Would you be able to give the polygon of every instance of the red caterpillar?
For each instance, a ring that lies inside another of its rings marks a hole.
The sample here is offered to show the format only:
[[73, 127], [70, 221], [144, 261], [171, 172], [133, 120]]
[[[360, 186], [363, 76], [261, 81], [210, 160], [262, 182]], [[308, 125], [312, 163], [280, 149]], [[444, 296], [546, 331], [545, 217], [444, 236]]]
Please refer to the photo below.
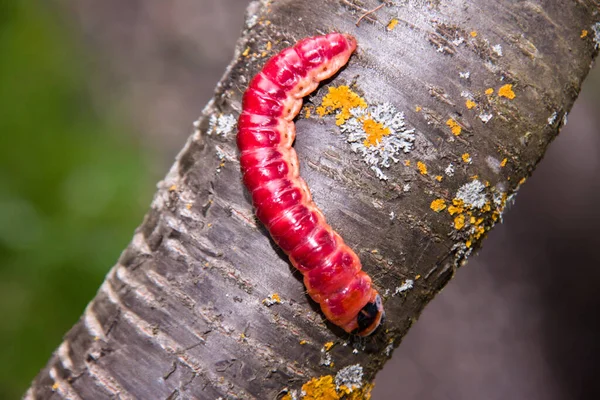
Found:
[[257, 217], [265, 224], [274, 240], [289, 257], [291, 262], [304, 276], [304, 283], [311, 298], [319, 304], [327, 319], [349, 332], [364, 336], [371, 334], [380, 324], [384, 315], [381, 297], [372, 286], [370, 277], [362, 270], [359, 258], [326, 222], [324, 216], [312, 200], [310, 191], [305, 182], [299, 175], [299, 163], [295, 150], [291, 147], [296, 134], [293, 120], [302, 107], [302, 98], [315, 90], [319, 82], [330, 77], [346, 64], [357, 45], [355, 38], [345, 34], [333, 33], [325, 36], [312, 37], [301, 40], [295, 46], [285, 49], [267, 62], [262, 71], [254, 77], [244, 95], [238, 125], [237, 143], [241, 153], [240, 160], [244, 183], [252, 195]]

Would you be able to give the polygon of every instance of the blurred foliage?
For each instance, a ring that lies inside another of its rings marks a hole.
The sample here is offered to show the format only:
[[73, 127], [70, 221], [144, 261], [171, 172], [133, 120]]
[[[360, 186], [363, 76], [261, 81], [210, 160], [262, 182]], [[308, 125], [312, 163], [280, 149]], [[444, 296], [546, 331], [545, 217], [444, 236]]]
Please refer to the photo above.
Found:
[[85, 74], [85, 55], [70, 36], [68, 30], [43, 2], [27, 1], [0, 2], [0, 317], [0, 340], [3, 346], [0, 356], [0, 399], [19, 398], [61, 340], [62, 335], [74, 324], [127, 243], [147, 208], [153, 189], [145, 167], [148, 157], [125, 128], [109, 116], [97, 115], [92, 106]]

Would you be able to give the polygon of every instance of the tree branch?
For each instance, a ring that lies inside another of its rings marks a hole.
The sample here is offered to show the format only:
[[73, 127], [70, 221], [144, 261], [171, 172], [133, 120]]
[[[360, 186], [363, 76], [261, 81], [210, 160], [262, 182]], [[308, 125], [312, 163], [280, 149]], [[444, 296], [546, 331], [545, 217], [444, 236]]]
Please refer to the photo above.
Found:
[[[364, 19], [357, 28], [355, 10], [345, 1], [297, 1], [251, 2], [245, 29], [237, 45], [235, 56], [196, 125], [197, 129], [162, 182], [145, 220], [79, 321], [32, 384], [27, 397], [103, 398], [113, 396], [124, 398], [295, 398], [303, 385], [308, 398], [324, 390], [341, 397], [331, 382], [357, 386], [353, 394], [368, 398], [369, 384], [427, 303], [438, 293], [501, 217], [506, 205], [533, 169], [563, 124], [599, 47], [598, 2], [503, 2], [486, 0], [471, 4], [412, 1], [406, 6], [392, 4], [377, 11], [377, 20]], [[244, 88], [270, 55], [301, 38], [334, 30], [353, 34], [360, 48], [346, 68], [309, 97], [297, 125], [296, 147], [304, 178], [331, 225], [358, 254], [385, 300], [387, 322], [375, 336], [359, 341], [326, 322], [305, 293], [301, 280], [252, 213], [249, 196], [242, 188], [236, 154], [234, 125]], [[343, 121], [317, 107], [334, 98], [329, 88], [345, 86], [369, 107], [364, 114], [351, 114]], [[368, 118], [387, 130], [378, 143], [395, 132], [409, 144], [379, 151], [371, 142], [373, 133], [364, 123]], [[366, 10], [376, 8], [379, 2], [361, 4]]]

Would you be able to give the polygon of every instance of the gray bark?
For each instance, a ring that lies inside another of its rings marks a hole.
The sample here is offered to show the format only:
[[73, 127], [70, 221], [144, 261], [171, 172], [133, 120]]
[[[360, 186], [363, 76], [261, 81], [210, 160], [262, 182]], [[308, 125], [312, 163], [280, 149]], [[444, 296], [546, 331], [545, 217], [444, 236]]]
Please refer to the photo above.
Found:
[[[347, 366], [360, 366], [363, 370], [361, 393], [374, 378], [426, 304], [438, 293], [483, 239], [500, 217], [506, 204], [533, 169], [564, 122], [597, 53], [600, 37], [598, 1], [414, 1], [391, 2], [356, 23], [362, 14], [382, 3], [377, 1], [284, 1], [251, 3], [245, 29], [237, 45], [235, 56], [197, 123], [197, 128], [159, 188], [147, 216], [99, 291], [26, 394], [30, 398], [270, 398], [296, 393], [312, 378], [333, 376]], [[412, 151], [396, 155], [400, 161], [382, 170], [389, 179], [380, 180], [359, 153], [355, 153], [331, 116], [301, 115], [297, 122], [297, 150], [305, 180], [330, 223], [356, 252], [384, 297], [387, 317], [384, 327], [375, 336], [359, 341], [326, 322], [304, 291], [302, 280], [253, 216], [250, 200], [241, 183], [235, 148], [235, 131], [227, 126], [227, 117], [239, 115], [241, 96], [248, 81], [264, 64], [263, 50], [271, 55], [301, 38], [335, 30], [356, 35], [360, 49], [345, 69], [308, 98], [307, 106], [320, 104], [329, 87], [349, 84], [371, 104], [391, 103], [417, 133]], [[448, 208], [458, 198], [464, 199], [461, 211], [451, 216], [447, 208], [436, 213], [430, 206], [440, 198]], [[268, 307], [261, 301], [277, 292], [283, 302]], [[498, 88], [511, 84], [515, 99], [499, 96]], [[456, 137], [447, 122], [451, 119], [462, 128]], [[394, 17], [399, 23], [393, 30], [385, 28]], [[416, 167], [418, 161], [428, 167], [425, 175]], [[454, 219], [463, 214], [465, 227]], [[470, 163], [462, 161], [463, 154], [470, 154]], [[467, 98], [477, 105], [469, 110]]]

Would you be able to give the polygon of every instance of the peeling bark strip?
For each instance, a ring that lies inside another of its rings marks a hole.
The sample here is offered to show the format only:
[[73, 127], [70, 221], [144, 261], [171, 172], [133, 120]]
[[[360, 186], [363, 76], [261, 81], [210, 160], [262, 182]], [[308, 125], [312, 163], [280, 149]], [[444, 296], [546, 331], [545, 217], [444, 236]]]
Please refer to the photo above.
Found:
[[[600, 45], [599, 1], [438, 1], [416, 0], [389, 3], [354, 26], [361, 14], [382, 4], [378, 1], [323, 0], [251, 2], [246, 28], [236, 48], [235, 57], [218, 86], [214, 97], [195, 124], [197, 128], [157, 191], [149, 213], [96, 296], [25, 395], [27, 399], [69, 398], [94, 399], [315, 399], [368, 398], [373, 379], [427, 303], [438, 293], [501, 217], [505, 207], [529, 175], [564, 122]], [[243, 188], [236, 153], [234, 126], [242, 107], [242, 94], [267, 57], [305, 37], [332, 31], [347, 32], [361, 43], [350, 64], [336, 75], [335, 84], [308, 96], [306, 109], [296, 123], [299, 134], [294, 147], [303, 161], [303, 175], [315, 201], [358, 256], [386, 302], [386, 325], [366, 340], [351, 336], [324, 319], [306, 294], [302, 282], [289, 278], [291, 267], [276, 245], [265, 240], [265, 230], [251, 218], [251, 200]], [[401, 133], [404, 122], [410, 129], [410, 144], [380, 153], [390, 136]], [[347, 107], [360, 96], [364, 108]], [[327, 110], [318, 116], [310, 112], [320, 106]], [[376, 164], [385, 177], [370, 168]]]
[[251, 82], [243, 97], [241, 115], [239, 120], [237, 140], [244, 183], [252, 195], [258, 218], [266, 225], [273, 238], [289, 257], [291, 262], [303, 275], [308, 294], [317, 302], [328, 319], [348, 332], [368, 337], [378, 327], [384, 315], [381, 298], [372, 285], [371, 278], [363, 272], [359, 258], [327, 223], [322, 213], [312, 200], [309, 188], [299, 174], [299, 161], [292, 146], [296, 135], [294, 120], [302, 106], [302, 98], [314, 91], [320, 82], [333, 76], [347, 61], [356, 48], [356, 40], [348, 35], [333, 33], [328, 35], [307, 38], [284, 50], [268, 61], [263, 69]]

